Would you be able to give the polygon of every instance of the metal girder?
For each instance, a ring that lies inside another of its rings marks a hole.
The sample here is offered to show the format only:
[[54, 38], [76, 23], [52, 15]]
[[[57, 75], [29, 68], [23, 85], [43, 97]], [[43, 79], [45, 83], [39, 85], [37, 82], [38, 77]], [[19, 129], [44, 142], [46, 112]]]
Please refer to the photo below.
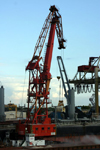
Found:
[[[88, 89], [88, 84], [95, 84], [95, 109], [96, 113], [99, 113], [98, 100], [98, 91], [100, 83], [100, 78], [99, 74], [100, 70], [100, 56], [98, 57], [90, 57], [89, 61], [89, 65], [86, 65], [78, 66], [78, 70], [76, 74], [73, 79], [74, 80], [69, 80], [69, 84], [70, 83], [74, 84], [77, 89], [78, 93], [80, 93], [80, 91], [83, 91], [80, 89], [82, 84], [85, 86], [86, 84]], [[87, 78], [86, 75], [89, 74], [91, 73], [91, 78]], [[84, 73], [84, 74], [82, 77], [82, 73]], [[79, 77], [78, 75], [79, 73]]]
[[[65, 96], [68, 102], [69, 105], [70, 102], [70, 87], [68, 79], [64, 65], [62, 60], [61, 56], [57, 56], [57, 59], [60, 72], [63, 85], [65, 93]], [[66, 88], [66, 87], [67, 86], [69, 93], [69, 95]]]
[[[76, 84], [76, 85], [79, 84], [87, 84], [85, 85], [90, 84], [95, 84], [95, 79], [91, 79], [93, 78], [89, 79], [79, 80], [69, 80], [69, 83]], [[100, 84], [100, 77], [98, 77], [98, 81]]]

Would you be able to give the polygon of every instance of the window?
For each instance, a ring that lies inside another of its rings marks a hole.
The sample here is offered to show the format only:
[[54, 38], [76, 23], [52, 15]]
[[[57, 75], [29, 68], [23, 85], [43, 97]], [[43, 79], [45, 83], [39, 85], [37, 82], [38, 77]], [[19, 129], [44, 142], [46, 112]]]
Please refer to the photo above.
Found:
[[50, 130], [50, 127], [48, 127], [48, 130]]

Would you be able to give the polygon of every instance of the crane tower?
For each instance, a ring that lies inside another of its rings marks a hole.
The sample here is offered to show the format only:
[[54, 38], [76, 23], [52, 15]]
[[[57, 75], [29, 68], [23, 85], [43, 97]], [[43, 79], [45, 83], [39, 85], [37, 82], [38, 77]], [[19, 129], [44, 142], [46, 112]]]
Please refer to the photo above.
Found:
[[[27, 127], [28, 133], [34, 133], [36, 137], [37, 136], [48, 136], [55, 135], [56, 130], [55, 129], [55, 124], [52, 124], [50, 118], [48, 118], [48, 104], [50, 103], [49, 100], [49, 86], [51, 78], [50, 68], [51, 66], [52, 55], [54, 42], [55, 30], [56, 30], [59, 45], [59, 49], [64, 49], [64, 43], [65, 41], [63, 37], [62, 18], [58, 11], [58, 10], [54, 5], [49, 8], [50, 12], [46, 19], [44, 23], [38, 39], [35, 47], [33, 56], [31, 60], [29, 62], [26, 68], [29, 72], [29, 79], [28, 94], [28, 98], [27, 102], [28, 104], [28, 108], [26, 124], [21, 126], [20, 124], [20, 126], [19, 134], [21, 134], [22, 132], [20, 132], [24, 126], [25, 129], [25, 125]], [[48, 42], [45, 55], [45, 59], [43, 61], [43, 57], [41, 55], [42, 50], [44, 45], [47, 34], [49, 29], [50, 29], [49, 34]], [[34, 107], [34, 112], [32, 115], [31, 111]], [[25, 130], [23, 132], [25, 135]], [[30, 105], [31, 103], [31, 107], [30, 109]]]

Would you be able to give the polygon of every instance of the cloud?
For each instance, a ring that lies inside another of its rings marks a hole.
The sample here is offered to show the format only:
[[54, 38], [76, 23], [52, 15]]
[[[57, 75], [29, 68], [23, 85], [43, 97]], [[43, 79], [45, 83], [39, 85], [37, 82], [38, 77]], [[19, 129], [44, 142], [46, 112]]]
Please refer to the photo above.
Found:
[[[0, 78], [2, 82], [2, 84], [0, 84], [1, 85], [3, 85], [5, 90], [5, 104], [8, 104], [10, 101], [15, 104], [21, 104], [19, 105], [23, 104], [22, 105], [26, 104], [27, 96], [28, 83], [28, 79], [27, 77], [24, 83], [24, 77], [22, 76], [18, 77], [0, 77]], [[59, 100], [63, 100], [65, 106], [67, 103], [67, 101], [65, 97], [64, 96], [64, 91], [62, 88], [59, 92], [59, 89], [60, 81], [57, 80], [57, 78], [53, 78], [51, 81], [50, 86], [51, 90], [50, 91], [50, 99], [51, 99], [54, 106], [57, 106]], [[77, 94], [75, 91], [75, 104], [78, 105], [88, 105], [90, 103], [89, 98], [91, 97], [92, 93], [81, 94]], [[100, 98], [100, 91], [99, 93], [99, 100]], [[59, 95], [60, 93], [60, 97]]]
[[[8, 104], [11, 100], [11, 103], [20, 104], [26, 104], [27, 97], [28, 81], [28, 77], [25, 82], [24, 84], [24, 78], [23, 76], [21, 77], [2, 77], [2, 83], [5, 89], [5, 103]], [[51, 81], [50, 85], [51, 89], [50, 95], [50, 99], [52, 99], [52, 104], [53, 102], [56, 106], [58, 104], [59, 98], [59, 81], [55, 78], [54, 77]]]
[[58, 98], [59, 97], [57, 93], [52, 92], [52, 97], [55, 98], [55, 97]]
[[25, 103], [27, 102], [25, 101], [27, 98], [26, 92], [23, 97], [22, 95], [24, 94], [21, 92], [19, 92], [13, 91], [12, 95], [10, 97], [12, 101], [13, 99], [16, 104], [20, 104], [23, 105], [23, 101]]
[[[60, 85], [60, 80], [58, 80], [57, 78], [54, 78], [51, 80], [50, 87], [51, 87], [50, 97], [52, 99], [52, 102], [54, 106], [57, 106], [58, 105], [59, 100], [63, 100], [65, 106], [68, 103], [66, 102], [66, 98], [64, 97], [64, 94], [65, 93], [63, 88], [59, 88]], [[59, 92], [60, 92], [60, 93]], [[60, 95], [59, 95], [60, 94]]]
[[[1, 80], [5, 90], [5, 104], [7, 104], [11, 101], [12, 103], [19, 104], [25, 104], [27, 99], [27, 95], [28, 83], [28, 77], [25, 82], [24, 84], [24, 78], [23, 76], [21, 77], [1, 77]], [[50, 100], [51, 98], [53, 103], [58, 104], [59, 96], [59, 83], [57, 79], [55, 78], [54, 77], [51, 81], [50, 85], [51, 89], [50, 96]]]
[[23, 104], [26, 103], [27, 95], [27, 90], [28, 86], [27, 84], [27, 79], [25, 84], [23, 80], [24, 79], [17, 77], [2, 77], [2, 83], [4, 87], [5, 91], [5, 102], [6, 104], [10, 102], [11, 100], [11, 103], [19, 104]]
[[51, 93], [55, 93], [57, 95], [59, 91], [59, 83], [57, 79], [55, 78], [54, 77], [51, 81], [50, 85], [51, 89]]
[[70, 57], [67, 57], [64, 59], [69, 60], [74, 59]]

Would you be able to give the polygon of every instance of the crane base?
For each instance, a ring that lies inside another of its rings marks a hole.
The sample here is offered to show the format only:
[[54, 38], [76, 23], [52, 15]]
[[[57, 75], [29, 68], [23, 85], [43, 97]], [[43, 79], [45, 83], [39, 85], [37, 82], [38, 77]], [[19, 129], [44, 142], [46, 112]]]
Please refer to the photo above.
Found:
[[27, 128], [28, 132], [28, 133], [32, 133], [35, 134], [35, 137], [50, 136], [52, 136], [56, 135], [56, 125], [54, 124], [29, 124]]
[[17, 126], [17, 131], [18, 135], [26, 136], [24, 135], [27, 133], [31, 133], [35, 134], [35, 137], [39, 137], [50, 136], [55, 136], [56, 134], [56, 125], [54, 124], [34, 124], [28, 123], [30, 124], [23, 123], [25, 124], [19, 123]]

